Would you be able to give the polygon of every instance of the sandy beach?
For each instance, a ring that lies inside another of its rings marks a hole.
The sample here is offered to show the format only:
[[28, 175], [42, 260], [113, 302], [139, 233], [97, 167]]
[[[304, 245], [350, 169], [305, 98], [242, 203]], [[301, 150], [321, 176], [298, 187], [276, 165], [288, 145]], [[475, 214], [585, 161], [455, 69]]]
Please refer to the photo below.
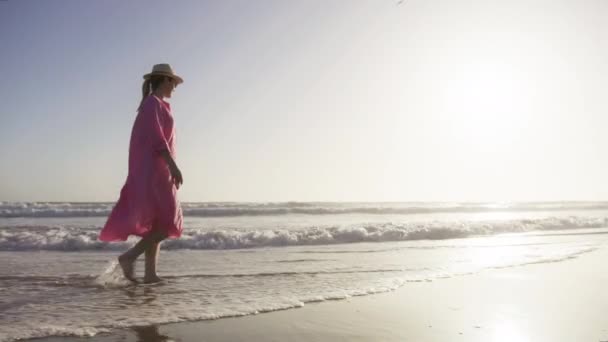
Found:
[[[562, 261], [486, 270], [475, 274], [421, 282], [411, 282], [392, 292], [316, 304], [307, 304], [301, 308], [260, 314], [252, 316], [197, 322], [178, 323], [125, 329], [87, 339], [98, 342], [107, 341], [346, 341], [608, 341], [608, 319], [605, 314], [608, 307], [608, 292], [603, 288], [608, 282], [608, 248], [603, 246], [595, 251]], [[67, 341], [81, 341], [87, 338], [44, 338], [44, 342]]]

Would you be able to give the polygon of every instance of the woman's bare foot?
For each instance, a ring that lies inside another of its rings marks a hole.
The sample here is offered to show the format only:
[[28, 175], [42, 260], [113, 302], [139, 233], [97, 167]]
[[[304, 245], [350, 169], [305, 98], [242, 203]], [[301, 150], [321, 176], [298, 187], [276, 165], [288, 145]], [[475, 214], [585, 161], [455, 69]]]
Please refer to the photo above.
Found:
[[125, 278], [133, 282], [137, 282], [137, 281], [134, 276], [134, 266], [135, 260], [130, 260], [127, 258], [121, 255], [118, 259], [123, 272]]
[[144, 277], [144, 278], [143, 282], [147, 284], [152, 283], [162, 282], [164, 279], [161, 278], [156, 275], [148, 277], [149, 276]]

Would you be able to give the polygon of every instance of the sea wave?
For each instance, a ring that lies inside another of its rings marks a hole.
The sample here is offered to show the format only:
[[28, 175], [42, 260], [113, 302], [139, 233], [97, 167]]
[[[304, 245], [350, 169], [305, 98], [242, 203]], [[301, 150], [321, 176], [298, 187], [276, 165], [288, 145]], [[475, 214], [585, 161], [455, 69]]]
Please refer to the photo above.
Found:
[[92, 337], [100, 333], [106, 333], [112, 330], [107, 328], [85, 327], [75, 327], [45, 324], [35, 327], [28, 327], [19, 329], [12, 327], [7, 327], [7, 332], [5, 336], [0, 335], [0, 342], [10, 342], [20, 340], [50, 337]]
[[[242, 203], [230, 202], [182, 202], [183, 215], [197, 217], [267, 216], [285, 215], [292, 214], [322, 215], [357, 214], [396, 214], [400, 215], [434, 213], [498, 212], [505, 211], [548, 211], [571, 210], [608, 210], [608, 202], [549, 202], [527, 203], [454, 203], [412, 202], [400, 203], [396, 202], [378, 203], [297, 202]], [[111, 202], [0, 202], [0, 217], [4, 218], [25, 217], [101, 217], [109, 215], [115, 203]]]
[[[416, 240], [437, 240], [503, 233], [608, 227], [608, 217], [588, 217], [571, 216], [567, 217], [550, 217], [535, 219], [503, 220], [499, 221], [443, 221], [421, 222], [360, 224], [344, 226], [314, 226], [301, 229], [215, 229], [185, 228], [180, 239], [166, 239], [161, 248], [170, 250], [185, 249], [208, 250], [317, 245], [327, 245], [366, 242], [382, 242]], [[108, 243], [97, 240], [101, 226], [97, 229], [55, 226], [38, 226], [21, 226], [0, 228], [0, 251], [55, 250], [60, 251], [103, 250], [122, 250], [131, 246], [135, 242], [132, 238], [126, 241]]]

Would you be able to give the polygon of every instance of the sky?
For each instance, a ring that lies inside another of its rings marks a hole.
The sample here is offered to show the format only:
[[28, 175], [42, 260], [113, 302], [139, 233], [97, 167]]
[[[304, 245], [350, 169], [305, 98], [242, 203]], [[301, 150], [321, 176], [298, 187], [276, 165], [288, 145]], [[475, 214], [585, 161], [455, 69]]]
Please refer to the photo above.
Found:
[[608, 200], [608, 20], [608, 0], [513, 0], [424, 0], [240, 1], [0, 0], [0, 70], [3, 76], [0, 85], [0, 201], [116, 201], [126, 179], [130, 132], [141, 96], [142, 77], [157, 63], [169, 63], [184, 80], [169, 100], [176, 125], [177, 162], [185, 180], [178, 193], [180, 201], [501, 201]]

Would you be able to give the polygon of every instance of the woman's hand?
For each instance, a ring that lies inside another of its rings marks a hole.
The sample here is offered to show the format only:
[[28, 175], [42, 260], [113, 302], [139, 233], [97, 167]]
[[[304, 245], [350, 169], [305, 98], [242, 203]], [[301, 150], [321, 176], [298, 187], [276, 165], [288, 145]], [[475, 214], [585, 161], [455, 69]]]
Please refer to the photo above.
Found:
[[177, 166], [175, 166], [170, 168], [172, 179], [178, 190], [183, 181], [183, 178], [181, 172]]
[[181, 172], [167, 149], [163, 149], [162, 151], [161, 149], [161, 155], [168, 165], [172, 179], [172, 180], [178, 189], [183, 182], [183, 178]]

